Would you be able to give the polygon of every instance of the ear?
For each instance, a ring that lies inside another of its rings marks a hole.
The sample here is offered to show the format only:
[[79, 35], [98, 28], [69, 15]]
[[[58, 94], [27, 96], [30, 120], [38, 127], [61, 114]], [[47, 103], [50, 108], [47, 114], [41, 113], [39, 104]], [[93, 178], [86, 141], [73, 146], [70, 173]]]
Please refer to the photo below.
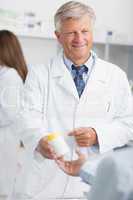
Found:
[[59, 36], [61, 36], [60, 32], [56, 31], [55, 32], [56, 37], [59, 42], [60, 44], [61, 42], [61, 37]]

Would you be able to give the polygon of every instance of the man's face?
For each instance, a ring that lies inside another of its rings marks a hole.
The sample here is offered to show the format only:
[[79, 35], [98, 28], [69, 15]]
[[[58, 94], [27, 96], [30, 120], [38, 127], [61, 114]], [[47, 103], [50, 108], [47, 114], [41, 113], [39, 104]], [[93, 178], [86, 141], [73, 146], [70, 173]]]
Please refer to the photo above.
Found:
[[59, 32], [55, 32], [56, 35], [58, 40], [61, 44], [62, 45], [64, 50], [65, 56], [69, 59], [75, 64], [80, 65], [78, 64], [83, 64], [89, 57], [90, 53], [90, 49], [92, 48], [93, 37], [92, 32], [91, 22], [88, 16], [84, 16], [80, 19], [68, 19], [63, 22], [61, 26], [61, 28]]

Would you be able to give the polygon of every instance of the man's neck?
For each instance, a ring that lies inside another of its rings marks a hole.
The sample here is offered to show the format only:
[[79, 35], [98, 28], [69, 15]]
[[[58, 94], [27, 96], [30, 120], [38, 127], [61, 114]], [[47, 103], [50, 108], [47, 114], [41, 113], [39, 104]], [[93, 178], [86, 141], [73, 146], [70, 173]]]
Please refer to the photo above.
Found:
[[91, 52], [88, 57], [85, 59], [86, 58], [76, 59], [77, 60], [70, 58], [67, 59], [71, 60], [74, 65], [79, 66], [85, 64], [87, 62], [91, 55]]

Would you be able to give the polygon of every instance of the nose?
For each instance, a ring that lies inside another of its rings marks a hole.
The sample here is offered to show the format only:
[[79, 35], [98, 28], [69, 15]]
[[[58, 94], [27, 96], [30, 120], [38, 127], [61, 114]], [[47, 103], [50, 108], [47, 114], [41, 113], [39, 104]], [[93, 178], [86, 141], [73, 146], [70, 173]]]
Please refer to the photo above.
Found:
[[75, 32], [74, 37], [74, 41], [80, 43], [78, 42], [82, 42], [84, 38], [82, 32], [78, 31], [80, 32]]

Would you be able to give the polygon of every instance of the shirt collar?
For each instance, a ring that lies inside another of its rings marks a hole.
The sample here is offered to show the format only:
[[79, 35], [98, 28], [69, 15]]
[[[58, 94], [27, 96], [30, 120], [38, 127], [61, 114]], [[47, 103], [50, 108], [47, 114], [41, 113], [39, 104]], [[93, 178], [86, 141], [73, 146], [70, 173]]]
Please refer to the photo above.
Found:
[[[91, 50], [91, 54], [89, 58], [84, 64], [84, 66], [85, 64], [88, 69], [88, 71], [91, 70], [92, 65], [94, 58], [93, 52]], [[66, 58], [65, 54], [63, 57], [64, 63], [69, 71], [72, 71], [71, 67], [73, 63], [70, 59]]]

